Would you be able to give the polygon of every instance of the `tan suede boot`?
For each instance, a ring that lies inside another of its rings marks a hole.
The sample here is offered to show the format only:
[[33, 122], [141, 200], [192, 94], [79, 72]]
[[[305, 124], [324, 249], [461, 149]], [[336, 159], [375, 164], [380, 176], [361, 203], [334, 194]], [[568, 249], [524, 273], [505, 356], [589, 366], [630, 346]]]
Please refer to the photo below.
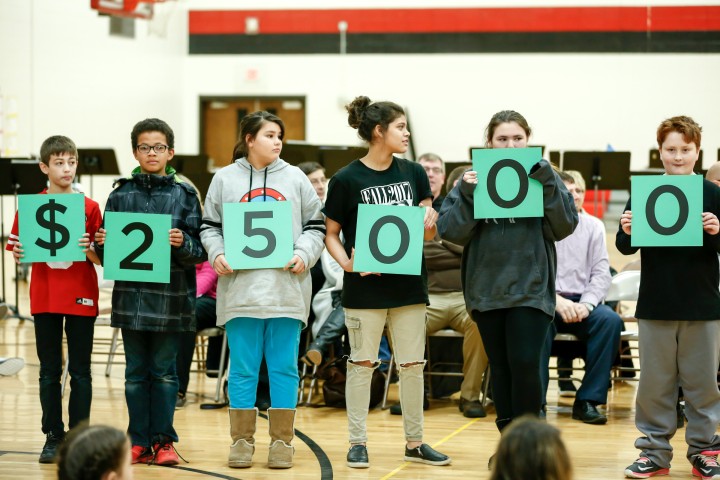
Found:
[[290, 445], [294, 435], [294, 427], [295, 409], [290, 409], [268, 408], [269, 430], [271, 441], [268, 458], [268, 464], [269, 468], [292, 468], [293, 462], [294, 447]]
[[230, 432], [233, 443], [230, 448], [228, 466], [232, 468], [249, 468], [252, 464], [252, 458], [255, 448], [255, 444], [254, 436], [256, 429], [256, 423], [258, 412], [257, 408], [249, 409], [239, 409], [229, 408], [230, 424]]

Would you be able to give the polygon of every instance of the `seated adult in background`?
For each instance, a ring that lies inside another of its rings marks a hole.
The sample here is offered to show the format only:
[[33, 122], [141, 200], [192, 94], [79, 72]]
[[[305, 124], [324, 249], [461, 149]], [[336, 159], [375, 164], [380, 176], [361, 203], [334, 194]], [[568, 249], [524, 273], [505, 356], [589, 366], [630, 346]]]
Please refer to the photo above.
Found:
[[[197, 289], [196, 309], [197, 331], [216, 326], [216, 293], [218, 277], [210, 263], [206, 261], [195, 266]], [[177, 355], [176, 366], [179, 386], [176, 404], [176, 409], [185, 407], [187, 400], [186, 396], [193, 356], [196, 344], [196, 332], [183, 332], [180, 348]], [[215, 336], [208, 339], [206, 366], [207, 370], [219, 370], [220, 356], [222, 346], [223, 336]]]
[[[425, 241], [423, 249], [428, 275], [429, 304], [426, 315], [426, 330], [428, 335], [445, 328], [450, 328], [463, 334], [463, 377], [459, 407], [464, 416], [470, 418], [486, 417], [486, 413], [479, 399], [483, 375], [488, 363], [488, 360], [477, 325], [467, 312], [462, 289], [460, 272], [463, 247], [444, 241], [437, 234], [433, 240]], [[441, 191], [445, 180], [444, 161], [437, 155], [428, 153], [420, 156], [418, 160], [428, 174], [433, 198], [433, 207], [438, 211], [442, 203]], [[448, 182], [447, 190], [451, 190], [466, 168], [462, 167]], [[400, 404], [391, 406], [391, 414], [401, 414]]]
[[[313, 161], [308, 161], [297, 164], [297, 166], [309, 179], [320, 201], [324, 204], [326, 193], [327, 181], [324, 167], [317, 162]], [[312, 282], [311, 301], [313, 301], [318, 292], [323, 288], [326, 279], [320, 261], [310, 268], [310, 273]], [[314, 324], [316, 317], [314, 309], [311, 309], [307, 324], [308, 328], [302, 330], [300, 343], [301, 347], [307, 344], [307, 335], [310, 335], [310, 331]]]
[[571, 235], [556, 243], [557, 259], [555, 328], [550, 329], [547, 336], [544, 360], [541, 364], [541, 375], [545, 394], [547, 390], [549, 374], [548, 370], [551, 347], [556, 333], [570, 333], [586, 344], [585, 371], [581, 387], [577, 392], [572, 412], [572, 418], [591, 424], [605, 424], [608, 418], [599, 412], [596, 407], [607, 402], [607, 392], [611, 369], [619, 347], [622, 324], [620, 316], [609, 307], [601, 303], [610, 289], [611, 279], [604, 225], [601, 220], [586, 213], [582, 208], [585, 190], [584, 186], [576, 183], [574, 177], [567, 172], [560, 172], [560, 176], [574, 200], [579, 216], [578, 226]]

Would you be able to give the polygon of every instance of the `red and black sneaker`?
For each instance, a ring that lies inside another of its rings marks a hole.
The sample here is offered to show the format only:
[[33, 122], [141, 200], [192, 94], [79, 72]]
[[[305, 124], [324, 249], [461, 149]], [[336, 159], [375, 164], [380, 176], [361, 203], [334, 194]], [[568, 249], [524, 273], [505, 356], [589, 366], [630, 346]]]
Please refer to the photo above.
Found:
[[720, 480], [720, 466], [717, 461], [717, 451], [704, 451], [700, 454], [692, 455], [692, 475], [700, 478], [703, 480]]
[[[177, 465], [182, 457], [177, 452], [171, 440], [163, 443], [157, 443], [153, 446], [154, 454], [154, 458], [151, 463], [163, 466], [168, 466]], [[187, 462], [183, 457], [183, 461]]]
[[627, 478], [647, 478], [657, 476], [668, 475], [670, 470], [669, 468], [663, 468], [659, 466], [646, 457], [640, 457], [631, 465], [626, 468], [624, 472]]
[[149, 447], [145, 447], [137, 445], [133, 445], [131, 450], [132, 460], [132, 464], [139, 464], [137, 463], [148, 464], [153, 458], [153, 452]]

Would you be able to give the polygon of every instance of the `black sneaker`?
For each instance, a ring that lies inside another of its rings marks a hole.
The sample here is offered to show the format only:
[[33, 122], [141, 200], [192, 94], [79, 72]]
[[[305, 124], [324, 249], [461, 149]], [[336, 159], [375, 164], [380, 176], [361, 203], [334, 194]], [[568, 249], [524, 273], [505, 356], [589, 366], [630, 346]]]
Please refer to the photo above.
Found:
[[566, 379], [559, 379], [558, 382], [559, 392], [559, 396], [564, 397], [576, 397], [577, 390], [572, 380]]
[[692, 475], [700, 478], [703, 480], [716, 480], [720, 479], [720, 466], [718, 465], [716, 452], [704, 452], [692, 456]]
[[352, 468], [369, 468], [369, 461], [367, 449], [365, 445], [358, 444], [352, 446], [349, 451], [347, 455], [347, 465]]
[[663, 468], [657, 465], [648, 458], [646, 457], [640, 457], [631, 465], [625, 469], [624, 473], [627, 478], [648, 478], [654, 476], [668, 475], [670, 470], [669, 468]]
[[486, 413], [483, 406], [479, 400], [466, 400], [461, 397], [459, 405], [459, 409], [465, 417], [470, 418], [481, 418], [486, 417]]
[[424, 443], [418, 447], [411, 449], [406, 447], [404, 459], [405, 461], [421, 463], [438, 466], [449, 465], [451, 461], [450, 457], [439, 452], [438, 452], [428, 445]]
[[39, 458], [39, 463], [49, 464], [54, 462], [58, 448], [64, 439], [64, 432], [61, 434], [56, 434], [51, 432], [46, 435], [46, 440]]

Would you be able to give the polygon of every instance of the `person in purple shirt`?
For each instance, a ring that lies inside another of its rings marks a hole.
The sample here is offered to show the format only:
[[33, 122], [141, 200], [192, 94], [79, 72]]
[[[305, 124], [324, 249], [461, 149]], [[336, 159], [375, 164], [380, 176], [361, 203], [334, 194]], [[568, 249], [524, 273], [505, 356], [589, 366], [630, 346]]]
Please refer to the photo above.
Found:
[[586, 213], [582, 208], [585, 189], [569, 172], [559, 172], [560, 177], [573, 197], [579, 218], [578, 226], [571, 235], [556, 243], [557, 257], [555, 326], [548, 333], [541, 371], [544, 389], [543, 394], [547, 392], [549, 376], [548, 369], [551, 346], [556, 333], [571, 333], [586, 344], [585, 369], [582, 385], [577, 392], [572, 412], [572, 418], [590, 424], [605, 424], [608, 418], [597, 410], [597, 405], [606, 404], [610, 372], [618, 351], [623, 324], [619, 315], [609, 307], [602, 303], [610, 287], [611, 278], [604, 226], [601, 220]]

